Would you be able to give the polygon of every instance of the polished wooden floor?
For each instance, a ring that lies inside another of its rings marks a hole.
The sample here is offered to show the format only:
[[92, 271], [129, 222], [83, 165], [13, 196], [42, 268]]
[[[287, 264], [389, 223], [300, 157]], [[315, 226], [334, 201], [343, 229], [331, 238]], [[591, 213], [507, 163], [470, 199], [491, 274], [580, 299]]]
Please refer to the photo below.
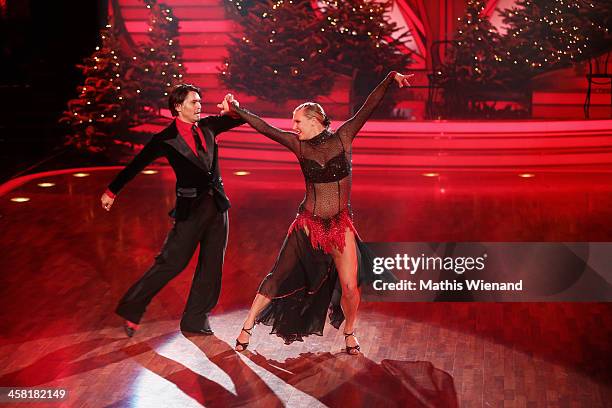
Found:
[[[124, 336], [119, 319], [111, 313], [119, 297], [148, 266], [162, 243], [170, 223], [166, 214], [173, 201], [173, 176], [165, 167], [155, 175], [141, 175], [123, 191], [109, 214], [99, 208], [98, 197], [116, 170], [90, 169], [87, 177], [74, 177], [71, 172], [32, 179], [0, 197], [0, 387], [58, 387], [68, 390], [69, 398], [61, 403], [34, 403], [30, 406], [153, 407], [227, 406], [354, 407], [363, 406], [444, 407], [610, 407], [612, 399], [611, 363], [612, 305], [599, 303], [364, 303], [360, 310], [357, 333], [364, 353], [356, 358], [343, 353], [343, 337], [328, 325], [323, 336], [286, 346], [265, 327], [257, 326], [247, 354], [233, 353], [232, 344], [260, 280], [271, 266], [302, 195], [303, 182], [296, 169], [245, 168], [226, 161], [223, 177], [232, 202], [230, 238], [220, 302], [212, 317], [215, 337], [186, 337], [177, 328], [196, 260], [154, 299], [135, 338]], [[353, 200], [357, 228], [366, 241], [612, 241], [612, 173], [539, 173], [528, 179], [511, 172], [489, 173], [455, 172], [427, 178], [417, 172], [360, 171], [355, 169]], [[250, 170], [249, 177], [234, 175], [234, 170]], [[31, 199], [21, 204], [9, 200], [18, 196]], [[39, 182], [54, 182], [54, 187], [38, 187]]]

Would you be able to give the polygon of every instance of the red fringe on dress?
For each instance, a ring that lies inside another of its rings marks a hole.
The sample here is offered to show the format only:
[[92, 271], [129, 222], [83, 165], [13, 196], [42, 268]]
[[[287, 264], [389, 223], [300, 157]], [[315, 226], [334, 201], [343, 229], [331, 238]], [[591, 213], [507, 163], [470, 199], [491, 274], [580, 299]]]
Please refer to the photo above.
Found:
[[319, 217], [306, 210], [300, 212], [290, 227], [288, 233], [290, 234], [297, 227], [304, 229], [307, 228], [311, 243], [313, 248], [319, 248], [329, 255], [334, 247], [342, 252], [345, 245], [345, 233], [347, 226], [358, 238], [358, 235], [347, 208], [334, 216], [330, 218], [326, 219]]

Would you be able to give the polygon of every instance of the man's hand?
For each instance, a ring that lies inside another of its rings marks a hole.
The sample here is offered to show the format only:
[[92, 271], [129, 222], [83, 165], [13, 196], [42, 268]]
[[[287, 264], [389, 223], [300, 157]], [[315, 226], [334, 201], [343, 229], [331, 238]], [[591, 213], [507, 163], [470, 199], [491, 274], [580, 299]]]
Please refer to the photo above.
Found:
[[105, 192], [101, 197], [101, 202], [102, 206], [106, 211], [110, 211], [110, 209], [112, 206], [114, 202], [114, 198], [112, 198]]
[[221, 115], [225, 115], [227, 114], [234, 117], [238, 117], [238, 116], [232, 109], [232, 105], [233, 101], [239, 107], [239, 103], [236, 99], [235, 101], [233, 94], [229, 93], [228, 92], [220, 104], [217, 104], [217, 107], [221, 109], [220, 113]]
[[408, 79], [414, 76], [414, 74], [405, 75], [398, 73], [397, 72], [394, 78], [395, 80], [398, 84], [400, 88], [404, 87], [405, 86], [409, 87], [410, 85]]

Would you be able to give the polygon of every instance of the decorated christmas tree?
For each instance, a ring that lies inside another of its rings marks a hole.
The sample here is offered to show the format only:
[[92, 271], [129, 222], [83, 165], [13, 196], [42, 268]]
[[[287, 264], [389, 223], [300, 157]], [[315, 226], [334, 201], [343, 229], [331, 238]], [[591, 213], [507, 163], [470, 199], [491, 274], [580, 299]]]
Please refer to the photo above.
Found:
[[79, 94], [77, 98], [68, 102], [68, 108], [63, 114], [60, 122], [65, 123], [70, 126], [67, 142], [80, 148], [84, 148], [94, 151], [102, 149], [113, 143], [110, 136], [114, 131], [127, 129], [131, 123], [132, 110], [128, 104], [128, 100], [134, 100], [136, 95], [129, 95], [125, 86], [125, 75], [130, 63], [129, 59], [121, 49], [117, 31], [112, 25], [107, 25], [100, 33], [101, 43], [90, 57], [85, 58], [83, 64], [77, 66], [82, 70], [85, 79], [84, 84], [77, 88]]
[[132, 59], [132, 72], [130, 76], [131, 84], [137, 96], [137, 122], [144, 122], [160, 115], [160, 109], [167, 107], [167, 98], [172, 87], [181, 81], [185, 71], [182, 62], [182, 52], [178, 40], [178, 21], [171, 8], [164, 4], [158, 4], [156, 0], [144, 0], [145, 5], [150, 12], [148, 34], [149, 40]]
[[485, 2], [481, 0], [470, 0], [467, 5], [466, 15], [460, 19], [453, 43], [448, 52], [447, 61], [444, 68], [438, 75], [443, 77], [443, 87], [448, 90], [452, 88], [460, 92], [464, 89], [484, 88], [502, 85], [501, 78], [504, 67], [501, 63], [502, 59], [500, 55], [500, 44], [501, 38], [499, 34], [486, 17], [481, 15], [484, 9]]
[[612, 38], [609, 31], [612, 2], [601, 0], [518, 0], [514, 7], [502, 11], [503, 20], [508, 30], [502, 41], [501, 48], [501, 56], [510, 69], [507, 81], [519, 85], [537, 74], [573, 64], [599, 54], [611, 48]]
[[385, 14], [391, 6], [391, 1], [379, 2], [362, 0], [317, 2], [313, 9], [313, 2], [304, 0], [286, 1], [261, 1], [257, 3], [232, 0], [231, 5], [240, 11], [248, 8], [249, 12], [238, 20], [244, 28], [244, 35], [235, 39], [229, 50], [230, 57], [221, 71], [221, 78], [230, 88], [237, 89], [270, 101], [281, 102], [291, 98], [308, 99], [328, 94], [338, 74], [372, 79], [375, 84], [387, 70], [397, 69], [402, 70], [410, 61], [410, 56], [398, 50], [403, 38], [392, 38], [398, 28]]
[[564, 67], [602, 53], [612, 48], [609, 28], [612, 2], [591, 0], [519, 0], [512, 8], [500, 11], [507, 30], [503, 36], [481, 15], [485, 2], [478, 0], [469, 0], [466, 13], [459, 25], [444, 68], [439, 73], [434, 73], [444, 89], [446, 115], [463, 116], [468, 111], [475, 112], [476, 101], [483, 100], [483, 93], [488, 93], [492, 99], [502, 99], [495, 92], [504, 94], [506, 98], [515, 101], [529, 99], [531, 79], [540, 73]]
[[[335, 1], [323, 0], [317, 14], [324, 20], [323, 28], [329, 47], [326, 51], [327, 59], [336, 72], [342, 72], [352, 75], [354, 69], [372, 72], [380, 72], [384, 70], [403, 70], [411, 61], [410, 54], [401, 51], [403, 42], [409, 33], [390, 21], [388, 14], [392, 5], [392, 1], [375, 2], [371, 1]], [[403, 31], [398, 35], [394, 35], [399, 31]]]
[[127, 33], [119, 28], [121, 20], [118, 15], [112, 15], [110, 20], [120, 22], [101, 29], [101, 45], [79, 66], [85, 78], [84, 85], [77, 87], [78, 97], [68, 102], [68, 108], [59, 120], [70, 127], [67, 142], [81, 148], [86, 148], [93, 151], [102, 150], [115, 143], [118, 136], [124, 141], [130, 127], [144, 123], [158, 116], [160, 109], [167, 106], [167, 98], [171, 87], [181, 80], [185, 71], [181, 61], [181, 52], [177, 41], [178, 31], [178, 23], [170, 8], [153, 0], [145, 0], [145, 5], [150, 12], [149, 27], [149, 39], [140, 50], [135, 50], [133, 44], [125, 40]]
[[[392, 6], [393, 1], [335, 1], [325, 0], [318, 3], [322, 6], [317, 11], [324, 23], [322, 28], [329, 47], [326, 51], [327, 63], [335, 73], [348, 75], [353, 79], [351, 94], [351, 113], [355, 112], [362, 104], [371, 91], [390, 70], [404, 71], [411, 61], [411, 57], [407, 49], [402, 44], [409, 32], [397, 26], [395, 22], [390, 21], [388, 14]], [[390, 111], [395, 102], [393, 97], [384, 98], [380, 111]]]
[[[501, 37], [499, 33], [484, 14], [485, 0], [469, 0], [467, 4], [466, 13], [459, 21], [453, 41], [448, 50], [447, 58], [442, 68], [433, 74], [437, 83], [444, 89], [444, 100], [442, 107], [438, 107], [437, 114], [447, 117], [469, 117], [485, 114], [489, 115], [492, 108], [487, 105], [487, 100], [497, 100], [500, 96], [507, 97], [510, 91], [504, 88], [505, 71], [507, 68], [502, 62], [500, 47]], [[494, 95], [496, 92], [501, 95]]]
[[228, 50], [230, 57], [221, 71], [221, 79], [228, 87], [254, 95], [266, 100], [280, 103], [292, 98], [310, 99], [329, 92], [333, 83], [333, 72], [329, 65], [327, 52], [330, 46], [323, 31], [323, 21], [314, 14], [309, 1], [273, 1], [261, 1], [251, 7], [249, 13], [239, 20], [244, 28], [244, 34], [233, 39], [233, 43]]

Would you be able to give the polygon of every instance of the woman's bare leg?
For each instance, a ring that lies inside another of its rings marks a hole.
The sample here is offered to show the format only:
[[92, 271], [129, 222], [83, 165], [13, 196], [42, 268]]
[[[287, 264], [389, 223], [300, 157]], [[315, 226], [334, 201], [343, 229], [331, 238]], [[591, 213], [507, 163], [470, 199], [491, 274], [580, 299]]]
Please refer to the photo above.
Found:
[[[357, 257], [355, 237], [352, 231], [347, 229], [345, 233], [345, 249], [341, 252], [335, 250], [332, 254], [339, 278], [342, 290], [341, 304], [346, 320], [344, 328], [344, 334], [353, 333], [360, 299], [360, 294], [357, 279]], [[354, 336], [350, 336], [346, 338], [346, 345], [353, 347], [359, 344]], [[353, 350], [352, 354], [357, 354], [358, 350]]]
[[[246, 329], [250, 329], [254, 327], [256, 317], [257, 317], [266, 306], [270, 303], [271, 299], [265, 296], [258, 293], [255, 297], [251, 307], [244, 322], [242, 327]], [[245, 331], [241, 330], [237, 338], [238, 342], [244, 343], [248, 342], [250, 337]], [[236, 348], [237, 351], [242, 351], [245, 349], [239, 345]]]
[[[271, 301], [271, 298], [265, 296], [259, 293], [258, 292], [254, 299], [251, 307], [243, 324], [243, 328], [249, 330], [254, 326], [256, 318]], [[238, 342], [244, 343], [249, 341], [249, 334], [242, 330], [241, 330], [237, 338]], [[272, 289], [268, 288], [265, 293], [276, 293], [276, 289]], [[237, 351], [241, 351], [245, 349], [239, 345], [236, 348]], [[305, 231], [308, 236], [308, 230], [306, 227]]]

